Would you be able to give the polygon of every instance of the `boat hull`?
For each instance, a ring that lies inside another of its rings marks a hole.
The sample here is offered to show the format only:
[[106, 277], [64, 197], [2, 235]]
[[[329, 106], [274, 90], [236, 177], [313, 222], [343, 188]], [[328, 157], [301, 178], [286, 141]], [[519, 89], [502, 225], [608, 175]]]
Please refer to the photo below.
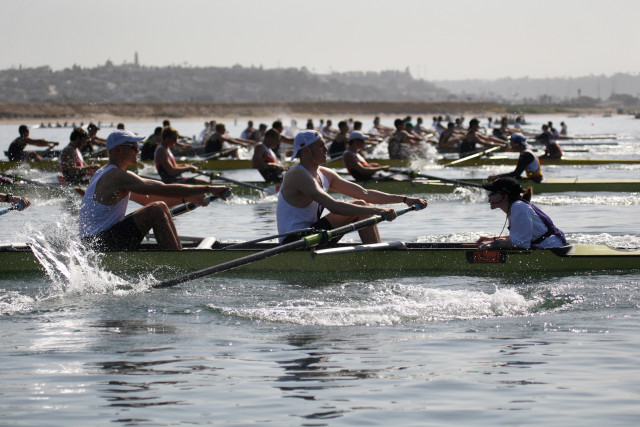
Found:
[[[640, 249], [628, 250], [618, 250], [599, 245], [578, 245], [552, 250], [547, 249], [486, 251], [475, 249], [472, 244], [404, 243], [384, 244], [375, 250], [367, 247], [342, 245], [335, 249], [315, 251], [308, 250], [288, 252], [263, 260], [257, 261], [221, 274], [269, 278], [305, 280], [393, 277], [447, 275], [462, 275], [508, 277], [515, 275], [535, 276], [542, 275], [576, 275], [640, 271]], [[188, 247], [181, 251], [163, 251], [153, 247], [133, 252], [106, 252], [99, 257], [99, 268], [127, 277], [139, 277], [141, 273], [151, 274], [158, 279], [172, 277], [188, 272], [202, 269], [271, 248], [274, 244], [259, 244], [247, 249], [221, 250], [225, 245], [217, 244], [211, 249], [200, 249]], [[28, 246], [0, 246], [0, 269], [5, 277], [9, 277], [33, 273], [40, 274], [44, 271]]]

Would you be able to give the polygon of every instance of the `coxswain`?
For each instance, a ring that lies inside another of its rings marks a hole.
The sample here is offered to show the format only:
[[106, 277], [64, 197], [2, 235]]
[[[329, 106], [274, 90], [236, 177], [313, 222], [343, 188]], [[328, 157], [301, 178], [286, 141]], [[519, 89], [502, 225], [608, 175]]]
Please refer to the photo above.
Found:
[[7, 153], [7, 156], [10, 161], [39, 161], [43, 159], [37, 152], [31, 151], [25, 151], [26, 145], [32, 145], [42, 147], [47, 147], [50, 149], [59, 144], [56, 142], [49, 142], [44, 139], [45, 138], [36, 140], [29, 138], [29, 128], [25, 125], [21, 125], [19, 128], [19, 137], [10, 143]]
[[100, 166], [98, 165], [89, 165], [84, 161], [82, 153], [83, 148], [89, 143], [89, 134], [83, 129], [78, 127], [73, 130], [70, 135], [70, 143], [62, 149], [59, 159], [60, 174], [58, 178], [61, 183], [78, 184], [87, 184], [91, 177]]
[[[409, 206], [419, 204], [422, 209], [427, 206], [427, 200], [401, 195], [395, 195], [374, 190], [369, 190], [342, 178], [334, 171], [321, 165], [326, 162], [328, 152], [324, 138], [318, 131], [304, 130], [295, 137], [292, 160], [299, 157], [300, 163], [286, 173], [280, 190], [277, 208], [277, 218], [278, 230], [280, 234], [311, 227], [327, 230], [342, 226], [378, 214], [384, 215], [387, 220], [394, 220], [397, 215], [393, 208], [378, 207], [372, 205], [403, 203]], [[380, 236], [376, 225], [359, 230], [360, 237], [363, 243], [373, 243], [380, 242]], [[356, 199], [348, 202], [335, 199], [327, 192], [330, 190]], [[299, 237], [280, 237], [280, 243], [286, 243]], [[324, 207], [331, 213], [321, 217]]]
[[541, 165], [539, 160], [530, 148], [523, 134], [515, 133], [510, 136], [510, 143], [512, 151], [520, 153], [516, 167], [512, 172], [501, 174], [491, 175], [488, 179], [493, 180], [503, 177], [511, 177], [517, 179], [522, 179], [522, 173], [526, 172], [526, 179], [530, 179], [534, 182], [539, 183], [543, 181], [543, 175], [541, 171]]
[[509, 235], [496, 237], [481, 236], [476, 243], [480, 249], [500, 249], [521, 248], [525, 249], [536, 248], [550, 248], [566, 246], [567, 242], [564, 233], [554, 225], [551, 219], [535, 205], [530, 203], [532, 191], [530, 186], [525, 192], [516, 179], [509, 177], [502, 177], [482, 186], [490, 192], [488, 198], [491, 209], [500, 209], [506, 213], [509, 224]]
[[[79, 233], [83, 243], [97, 250], [136, 250], [147, 233], [152, 229], [159, 246], [163, 249], [181, 249], [182, 247], [169, 209], [163, 198], [178, 198], [201, 205], [205, 193], [212, 193], [220, 196], [231, 189], [225, 186], [170, 184], [165, 184], [159, 181], [144, 179], [126, 170], [127, 166], [137, 165], [138, 142], [144, 138], [124, 130], [116, 130], [107, 137], [108, 164], [95, 173], [82, 200], [79, 215]], [[144, 206], [125, 217], [129, 199]]]
[[280, 143], [280, 136], [276, 130], [272, 128], [266, 131], [263, 142], [260, 143], [255, 146], [252, 158], [252, 168], [257, 169], [260, 173], [266, 182], [272, 182], [277, 183], [282, 182], [282, 175], [288, 168], [280, 163], [275, 153]]

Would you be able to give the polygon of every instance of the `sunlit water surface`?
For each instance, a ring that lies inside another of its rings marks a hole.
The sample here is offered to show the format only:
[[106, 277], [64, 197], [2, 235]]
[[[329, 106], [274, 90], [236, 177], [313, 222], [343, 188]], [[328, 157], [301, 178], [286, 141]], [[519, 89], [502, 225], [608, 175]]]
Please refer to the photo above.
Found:
[[[30, 195], [34, 205], [22, 213], [12, 212], [0, 218], [3, 242], [30, 242], [38, 252], [47, 274], [0, 280], [0, 425], [165, 425], [180, 424], [363, 425], [636, 425], [640, 412], [639, 304], [640, 274], [517, 278], [489, 278], [449, 276], [331, 282], [324, 278], [247, 279], [212, 276], [167, 289], [152, 290], [153, 276], [127, 280], [96, 268], [98, 255], [84, 250], [76, 242], [78, 198], [36, 192]], [[625, 247], [640, 247], [640, 194], [606, 193], [562, 193], [533, 198], [565, 232], [572, 243], [599, 243]], [[384, 240], [469, 242], [484, 234], [500, 234], [505, 214], [489, 210], [484, 193], [462, 190], [450, 195], [428, 195], [429, 208], [380, 226]], [[275, 197], [246, 196], [215, 203], [175, 219], [181, 235], [210, 235], [222, 240], [246, 240], [275, 233]], [[531, 117], [531, 129], [548, 120], [565, 120], [575, 133], [619, 134], [625, 155], [639, 158], [640, 122], [626, 117]], [[599, 167], [544, 170], [550, 176], [573, 176], [639, 178], [636, 167]], [[424, 169], [452, 177], [486, 176], [493, 170], [447, 170], [425, 162]], [[31, 136], [62, 140], [70, 130], [34, 129]], [[201, 122], [175, 122], [185, 134], [199, 134]], [[128, 127], [144, 134], [150, 133], [156, 123], [131, 123]], [[13, 139], [15, 126], [1, 125], [2, 140]], [[617, 157], [621, 153], [600, 148], [591, 157]], [[229, 123], [233, 135], [238, 135], [245, 122]]]

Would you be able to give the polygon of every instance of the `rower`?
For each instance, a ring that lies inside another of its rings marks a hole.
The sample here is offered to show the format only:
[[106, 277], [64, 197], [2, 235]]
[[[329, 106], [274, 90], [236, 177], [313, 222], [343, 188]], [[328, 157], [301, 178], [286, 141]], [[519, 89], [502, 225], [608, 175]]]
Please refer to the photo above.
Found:
[[240, 136], [241, 139], [245, 139], [248, 140], [253, 139], [252, 137], [254, 132], [256, 132], [256, 130], [253, 126], [254, 122], [250, 120], [247, 124], [247, 128], [245, 128], [242, 132]]
[[269, 129], [265, 134], [263, 143], [256, 144], [252, 158], [252, 168], [257, 169], [260, 173], [266, 182], [271, 182], [278, 183], [282, 182], [282, 175], [288, 168], [280, 163], [275, 153], [280, 143], [279, 134], [275, 129]]
[[[188, 143], [183, 142], [191, 139], [190, 137], [182, 135], [178, 133], [178, 143], [177, 143], [180, 148], [186, 148], [190, 146], [190, 144]], [[162, 128], [170, 127], [171, 125], [170, 120], [166, 119], [162, 121]]]
[[157, 171], [163, 183], [201, 184], [206, 184], [206, 182], [198, 179], [181, 177], [183, 172], [198, 172], [198, 167], [187, 164], [178, 164], [171, 150], [178, 142], [179, 135], [177, 130], [169, 125], [162, 129], [161, 136], [161, 144], [157, 146], [154, 155], [154, 160]]
[[[137, 164], [138, 142], [144, 138], [124, 130], [116, 130], [107, 137], [108, 164], [96, 172], [82, 200], [79, 215], [79, 231], [83, 243], [99, 250], [134, 250], [138, 248], [145, 235], [152, 229], [160, 247], [164, 249], [181, 249], [182, 247], [168, 207], [162, 198], [178, 198], [201, 205], [205, 193], [212, 193], [220, 196], [231, 189], [225, 186], [169, 184], [141, 178], [125, 169], [129, 166]], [[144, 206], [125, 217], [129, 199]]]
[[16, 196], [11, 193], [0, 193], [0, 199], [2, 202], [9, 203], [20, 211], [25, 209], [30, 206], [31, 202], [29, 199], [23, 196]]
[[493, 180], [503, 177], [511, 177], [517, 179], [522, 179], [521, 174], [526, 171], [526, 178], [538, 183], [542, 182], [543, 178], [540, 162], [531, 149], [530, 149], [525, 137], [519, 133], [513, 133], [510, 138], [512, 152], [513, 151], [520, 153], [516, 167], [513, 171], [508, 173], [491, 175], [488, 179]]
[[87, 127], [88, 137], [88, 141], [81, 150], [81, 152], [86, 153], [93, 153], [94, 149], [93, 145], [99, 145], [103, 150], [106, 146], [106, 140], [101, 138], [97, 136], [97, 131], [101, 129], [97, 125], [90, 123]]
[[10, 161], [41, 161], [42, 157], [37, 152], [31, 151], [25, 151], [26, 146], [29, 145], [52, 148], [59, 143], [55, 142], [47, 142], [44, 138], [37, 140], [29, 138], [29, 128], [25, 125], [21, 125], [19, 128], [19, 137], [12, 141], [7, 152], [7, 156]]
[[329, 148], [329, 156], [333, 158], [338, 157], [346, 150], [349, 136], [349, 127], [346, 121], [339, 121], [338, 126], [339, 133], [335, 137]]
[[493, 237], [481, 236], [476, 243], [480, 249], [500, 249], [521, 248], [525, 249], [536, 248], [550, 248], [566, 246], [567, 242], [563, 232], [556, 227], [548, 216], [537, 207], [530, 202], [532, 193], [531, 186], [525, 191], [520, 185], [517, 180], [511, 177], [502, 177], [482, 186], [489, 192], [488, 200], [492, 209], [500, 209], [507, 214], [510, 234], [506, 236]]
[[[422, 209], [427, 206], [427, 200], [401, 195], [395, 195], [373, 190], [367, 190], [356, 184], [343, 179], [334, 171], [321, 165], [326, 161], [328, 152], [324, 138], [318, 131], [304, 130], [294, 138], [294, 150], [292, 161], [299, 156], [300, 164], [292, 168], [285, 174], [277, 205], [277, 216], [278, 230], [280, 234], [311, 227], [326, 230], [346, 225], [372, 215], [383, 214], [387, 220], [396, 219], [395, 209], [372, 206], [371, 204], [381, 204], [404, 203], [409, 206], [419, 204]], [[380, 243], [380, 236], [376, 225], [359, 230], [360, 237], [363, 243]], [[329, 189], [356, 199], [349, 202], [339, 201], [328, 194]], [[286, 243], [292, 239], [300, 238], [291, 236], [287, 238], [281, 237], [279, 243]], [[320, 218], [324, 208], [331, 212]]]
[[455, 128], [455, 124], [452, 122], [448, 122], [447, 129], [440, 133], [437, 147], [439, 151], [448, 152], [453, 152], [453, 150], [458, 150], [464, 134]]
[[348, 149], [344, 151], [342, 157], [344, 165], [355, 180], [360, 181], [366, 181], [372, 179], [379, 171], [388, 171], [390, 166], [382, 166], [377, 163], [368, 163], [360, 153], [364, 150], [367, 137], [362, 132], [354, 131], [349, 134], [349, 142]]
[[393, 131], [393, 129], [387, 126], [382, 125], [380, 117], [376, 116], [373, 121], [373, 126], [368, 133], [376, 135], [375, 134], [383, 136], [390, 135]]
[[561, 129], [559, 133], [560, 135], [564, 136], [568, 135], [568, 131], [566, 123], [562, 121], [560, 124], [561, 125]]
[[332, 121], [333, 120], [329, 119], [326, 121], [326, 125], [322, 128], [321, 134], [322, 132], [323, 137], [328, 138], [333, 138], [339, 131], [336, 129], [332, 127]]
[[396, 130], [388, 142], [388, 151], [390, 159], [407, 159], [412, 157], [413, 149], [419, 147], [421, 144], [422, 138], [408, 132], [405, 127], [405, 121], [399, 118], [394, 121], [394, 124]]
[[237, 149], [233, 150], [224, 150], [224, 142], [242, 146], [246, 146], [247, 144], [239, 141], [226, 135], [226, 127], [224, 123], [216, 123], [215, 128], [215, 132], [205, 141], [205, 155], [217, 154], [220, 153], [220, 157], [231, 157], [238, 158], [238, 154]]
[[479, 134], [479, 120], [475, 118], [470, 120], [469, 125], [468, 132], [462, 140], [460, 147], [460, 158], [469, 156], [478, 152], [475, 144], [480, 144], [487, 148], [494, 146], [504, 146], [506, 145], [504, 141], [490, 136]]
[[550, 130], [549, 125], [543, 123], [542, 128], [542, 133], [535, 137], [535, 140], [544, 144], [545, 146], [545, 151], [541, 158], [556, 159], [562, 158], [564, 153], [553, 135]]
[[160, 145], [161, 141], [162, 127], [159, 126], [154, 129], [154, 133], [148, 137], [146, 139], [143, 145], [142, 144], [140, 159], [143, 161], [154, 160], [156, 148]]
[[[294, 140], [294, 139], [284, 135], [284, 128], [282, 122], [283, 121], [277, 120], [272, 123], [272, 129], [276, 130], [278, 132], [281, 145], [283, 143], [284, 143], [288, 145], [292, 145]], [[279, 148], [275, 150], [276, 155], [280, 156], [279, 149]], [[287, 151], [289, 150], [285, 150], [285, 152]]]
[[91, 177], [100, 166], [95, 164], [90, 165], [85, 162], [82, 155], [82, 151], [89, 141], [89, 134], [83, 129], [78, 127], [74, 129], [70, 135], [70, 143], [61, 151], [59, 159], [60, 174], [58, 178], [61, 183], [80, 184], [87, 184]]

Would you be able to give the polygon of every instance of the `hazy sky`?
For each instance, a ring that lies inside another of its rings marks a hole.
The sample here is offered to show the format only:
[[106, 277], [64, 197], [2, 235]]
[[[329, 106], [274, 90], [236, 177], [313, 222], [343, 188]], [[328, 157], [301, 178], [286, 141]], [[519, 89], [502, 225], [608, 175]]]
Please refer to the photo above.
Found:
[[318, 1], [288, 0], [1, 0], [0, 69], [49, 65], [56, 70], [78, 65], [89, 68], [104, 64], [108, 58], [115, 64], [132, 61], [137, 51], [141, 65], [230, 66], [236, 64], [269, 68], [305, 66], [315, 72], [363, 70], [403, 70], [408, 66], [415, 77], [430, 79], [448, 79], [518, 77], [556, 77], [640, 71], [640, 1], [636, 0], [393, 0], [322, 0]]

